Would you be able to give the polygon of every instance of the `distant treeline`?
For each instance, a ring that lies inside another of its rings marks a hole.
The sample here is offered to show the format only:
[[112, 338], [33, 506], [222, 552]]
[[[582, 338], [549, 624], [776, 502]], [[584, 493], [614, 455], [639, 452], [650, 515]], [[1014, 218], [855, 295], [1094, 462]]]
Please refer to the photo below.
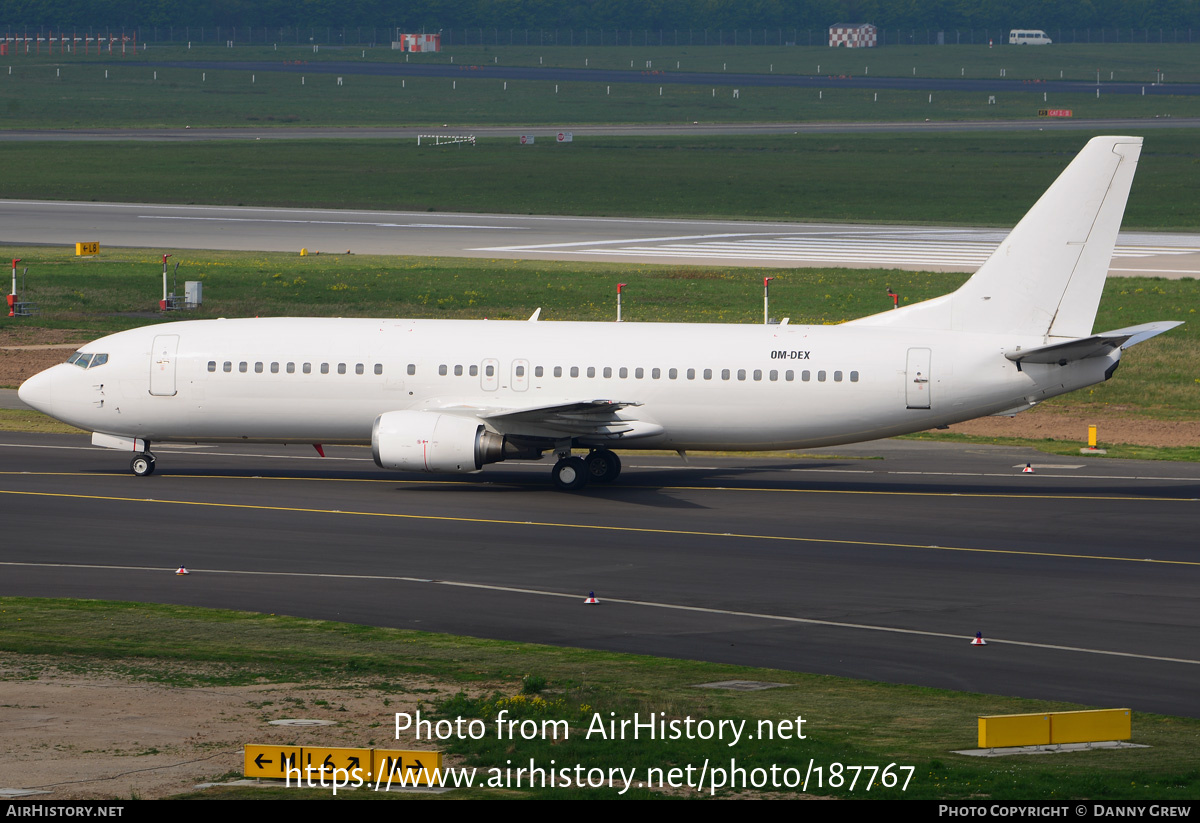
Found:
[[137, 27], [261, 27], [294, 29], [312, 27], [400, 27], [412, 31], [475, 28], [493, 29], [648, 30], [820, 29], [836, 22], [870, 22], [882, 28], [949, 30], [1031, 28], [1068, 30], [1089, 28], [1200, 29], [1200, 0], [923, 0], [601, 0], [409, 0], [401, 3], [377, 0], [222, 0], [200, 3], [193, 0], [7, 0], [0, 11], [0, 31], [25, 27], [58, 28]]

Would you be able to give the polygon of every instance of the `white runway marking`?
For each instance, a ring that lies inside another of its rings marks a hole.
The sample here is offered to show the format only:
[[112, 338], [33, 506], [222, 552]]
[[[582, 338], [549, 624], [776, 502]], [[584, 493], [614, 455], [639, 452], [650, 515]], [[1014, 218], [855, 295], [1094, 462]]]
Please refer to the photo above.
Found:
[[[1005, 236], [1003, 232], [975, 231], [956, 229], [867, 229], [837, 232], [828, 236], [818, 233], [739, 233], [665, 237], [655, 237], [475, 248], [476, 252], [550, 252], [577, 255], [616, 255], [636, 257], [667, 257], [675, 259], [724, 259], [744, 261], [767, 260], [771, 261], [860, 263], [878, 265], [935, 265], [977, 268], [985, 262]], [[1115, 248], [1113, 258], [1139, 258], [1200, 253], [1200, 246], [1163, 243], [1161, 238], [1138, 236]]]
[[312, 220], [261, 218], [209, 217], [156, 215], [138, 215], [138, 219], [221, 222], [250, 223], [297, 224], [306, 225], [336, 225], [389, 228], [436, 229], [466, 229], [470, 230], [485, 229], [512, 231], [525, 231], [527, 228], [516, 226], [499, 226], [476, 224], [403, 223], [352, 221]]

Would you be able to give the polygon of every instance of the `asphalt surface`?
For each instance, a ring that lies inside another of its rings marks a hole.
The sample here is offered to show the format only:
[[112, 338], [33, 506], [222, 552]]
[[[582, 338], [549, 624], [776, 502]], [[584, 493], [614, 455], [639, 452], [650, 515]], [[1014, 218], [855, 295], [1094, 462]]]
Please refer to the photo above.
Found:
[[[551, 490], [548, 464], [499, 464], [474, 477], [391, 474], [375, 469], [365, 449], [329, 448], [323, 460], [309, 447], [221, 446], [157, 448], [159, 474], [137, 479], [126, 472], [127, 454], [91, 448], [81, 437], [0, 433], [0, 495], [6, 515], [0, 594], [105, 598], [224, 607], [516, 640], [729, 662], [1200, 717], [1195, 691], [1200, 655], [1195, 528], [1200, 512], [1200, 466], [1051, 457], [1020, 449], [890, 441], [829, 449], [810, 459], [690, 458], [628, 455], [618, 483], [570, 494]], [[172, 573], [182, 563], [193, 573], [183, 578]], [[969, 645], [978, 630], [989, 645]], [[592, 590], [602, 605], [583, 605]]]
[[[0, 200], [0, 243], [67, 245], [83, 240], [100, 242], [101, 248], [220, 249], [259, 251], [342, 253], [526, 259], [544, 259], [782, 267], [787, 268], [819, 265], [975, 272], [1007, 234], [1009, 229], [881, 226], [846, 224], [803, 224], [766, 221], [721, 221], [312, 209], [294, 209]], [[1200, 234], [1122, 232], [1109, 272], [1115, 276], [1200, 277]]]

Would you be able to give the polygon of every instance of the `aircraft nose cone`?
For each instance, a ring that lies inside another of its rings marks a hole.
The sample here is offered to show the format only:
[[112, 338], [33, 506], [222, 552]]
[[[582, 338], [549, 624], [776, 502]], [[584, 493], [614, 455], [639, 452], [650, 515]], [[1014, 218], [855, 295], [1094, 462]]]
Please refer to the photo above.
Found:
[[51, 414], [53, 405], [53, 380], [50, 373], [51, 370], [46, 370], [26, 380], [18, 389], [18, 396], [20, 400], [29, 406], [43, 413]]

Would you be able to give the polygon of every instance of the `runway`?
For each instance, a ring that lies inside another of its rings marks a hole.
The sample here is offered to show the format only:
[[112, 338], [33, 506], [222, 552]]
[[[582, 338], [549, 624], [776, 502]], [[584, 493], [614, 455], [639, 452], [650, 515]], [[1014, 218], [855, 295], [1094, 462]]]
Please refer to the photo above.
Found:
[[[106, 598], [215, 606], [544, 643], [665, 655], [1197, 716], [1194, 684], [1200, 669], [1200, 613], [1193, 607], [1200, 562], [1195, 550], [1200, 466], [1053, 457], [1015, 448], [886, 441], [823, 450], [808, 458], [692, 457], [625, 456], [626, 470], [616, 484], [568, 494], [551, 490], [548, 464], [504, 463], [471, 478], [394, 474], [378, 471], [364, 448], [332, 448], [320, 459], [310, 447], [220, 446], [158, 448], [159, 474], [132, 478], [121, 453], [91, 448], [82, 437], [0, 433], [0, 498], [6, 511], [2, 594]], [[182, 579], [172, 573], [182, 562], [193, 574]], [[968, 645], [979, 630], [988, 646]], [[592, 590], [602, 605], [582, 604]]]
[[[720, 221], [343, 210], [224, 207], [15, 200], [1, 200], [0, 205], [0, 243], [71, 246], [81, 239], [100, 242], [102, 248], [123, 247], [297, 252], [304, 247], [312, 252], [526, 259], [585, 260], [679, 264], [776, 267], [835, 266], [974, 272], [1004, 237], [1009, 229], [787, 223], [766, 221]], [[1200, 234], [1121, 232], [1110, 271], [1116, 276], [1200, 277]]]

